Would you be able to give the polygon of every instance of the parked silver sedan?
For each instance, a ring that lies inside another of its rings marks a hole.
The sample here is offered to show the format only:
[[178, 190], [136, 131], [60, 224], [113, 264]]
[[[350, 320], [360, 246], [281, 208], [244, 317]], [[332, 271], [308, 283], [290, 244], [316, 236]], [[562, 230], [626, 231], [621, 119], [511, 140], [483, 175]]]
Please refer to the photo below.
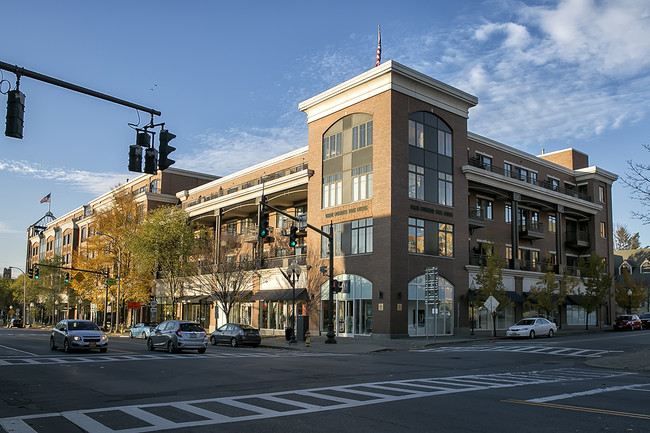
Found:
[[139, 338], [145, 339], [149, 336], [151, 332], [156, 326], [155, 324], [147, 323], [137, 323], [134, 327], [130, 328], [129, 336], [132, 338], [141, 337]]
[[178, 320], [172, 320], [163, 322], [152, 331], [147, 339], [147, 346], [148, 350], [152, 351], [158, 348], [167, 350], [168, 352], [173, 353], [184, 350], [196, 350], [200, 353], [205, 353], [207, 346], [208, 340], [206, 332], [200, 324], [193, 322]]
[[557, 328], [556, 324], [544, 318], [527, 318], [521, 320], [509, 328], [506, 333], [507, 337], [528, 337], [532, 339], [539, 335], [546, 335], [549, 337], [553, 337], [557, 332]]
[[61, 347], [65, 352], [69, 352], [75, 349], [99, 349], [100, 352], [106, 352], [108, 348], [108, 339], [104, 332], [92, 321], [84, 320], [71, 320], [67, 319], [59, 322], [54, 328], [51, 333], [50, 340], [50, 350], [56, 350]]

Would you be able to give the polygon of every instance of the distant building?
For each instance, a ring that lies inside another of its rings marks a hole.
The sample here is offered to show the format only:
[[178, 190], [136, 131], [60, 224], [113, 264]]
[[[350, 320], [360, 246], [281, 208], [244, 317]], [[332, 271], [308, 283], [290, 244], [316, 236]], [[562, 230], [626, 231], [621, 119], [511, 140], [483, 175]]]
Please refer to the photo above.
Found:
[[650, 249], [644, 249], [620, 250], [614, 252], [614, 266], [616, 282], [623, 283], [623, 270], [627, 269], [633, 281], [637, 282], [647, 289], [645, 302], [640, 307], [642, 311], [650, 312]]

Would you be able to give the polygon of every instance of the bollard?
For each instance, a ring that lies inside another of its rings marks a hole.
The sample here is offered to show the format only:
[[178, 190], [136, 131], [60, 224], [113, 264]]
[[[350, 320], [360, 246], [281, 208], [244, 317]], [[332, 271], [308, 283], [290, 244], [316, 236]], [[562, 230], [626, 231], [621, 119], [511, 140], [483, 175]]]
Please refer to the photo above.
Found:
[[304, 335], [305, 335], [305, 343], [306, 347], [310, 347], [310, 332], [308, 331], [306, 331]]

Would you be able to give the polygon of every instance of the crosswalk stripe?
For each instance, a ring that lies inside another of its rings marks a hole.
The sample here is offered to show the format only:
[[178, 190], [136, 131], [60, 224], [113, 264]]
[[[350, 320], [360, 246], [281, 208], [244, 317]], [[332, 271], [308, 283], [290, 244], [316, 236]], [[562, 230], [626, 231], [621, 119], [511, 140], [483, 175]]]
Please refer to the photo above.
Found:
[[415, 350], [413, 352], [421, 353], [444, 352], [486, 352], [490, 351], [497, 352], [507, 352], [524, 353], [580, 357], [597, 358], [609, 353], [615, 353], [621, 351], [612, 351], [593, 349], [572, 348], [548, 346], [520, 345], [503, 345], [477, 346], [471, 345], [469, 346], [446, 346]]
[[[42, 418], [63, 417], [85, 431], [95, 433], [143, 433], [174, 429], [190, 429], [194, 427], [246, 421], [332, 410], [447, 394], [539, 384], [596, 379], [624, 376], [633, 373], [608, 371], [593, 372], [570, 368], [527, 372], [486, 374], [446, 377], [424, 378], [352, 384], [237, 396], [211, 398], [178, 402], [140, 404], [32, 415], [0, 419], [0, 426], [7, 431], [19, 433], [35, 433], [24, 420]], [[173, 409], [201, 416], [201, 420], [177, 422], [151, 412], [166, 413]], [[211, 403], [246, 412], [230, 416], [226, 414], [206, 409]], [[110, 416], [119, 418], [122, 422], [119, 428], [112, 428], [97, 420], [101, 419], [110, 424]], [[132, 417], [137, 425], [132, 427], [121, 425]], [[301, 396], [310, 401], [296, 400]], [[119, 416], [120, 412], [131, 417]]]

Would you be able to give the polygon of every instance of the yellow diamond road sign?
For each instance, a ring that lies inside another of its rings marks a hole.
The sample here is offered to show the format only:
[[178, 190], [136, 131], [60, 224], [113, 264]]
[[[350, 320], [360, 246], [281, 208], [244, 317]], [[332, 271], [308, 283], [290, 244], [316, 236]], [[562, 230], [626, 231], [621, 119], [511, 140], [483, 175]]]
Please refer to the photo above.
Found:
[[82, 272], [78, 272], [73, 278], [78, 282], [81, 283], [85, 278]]

